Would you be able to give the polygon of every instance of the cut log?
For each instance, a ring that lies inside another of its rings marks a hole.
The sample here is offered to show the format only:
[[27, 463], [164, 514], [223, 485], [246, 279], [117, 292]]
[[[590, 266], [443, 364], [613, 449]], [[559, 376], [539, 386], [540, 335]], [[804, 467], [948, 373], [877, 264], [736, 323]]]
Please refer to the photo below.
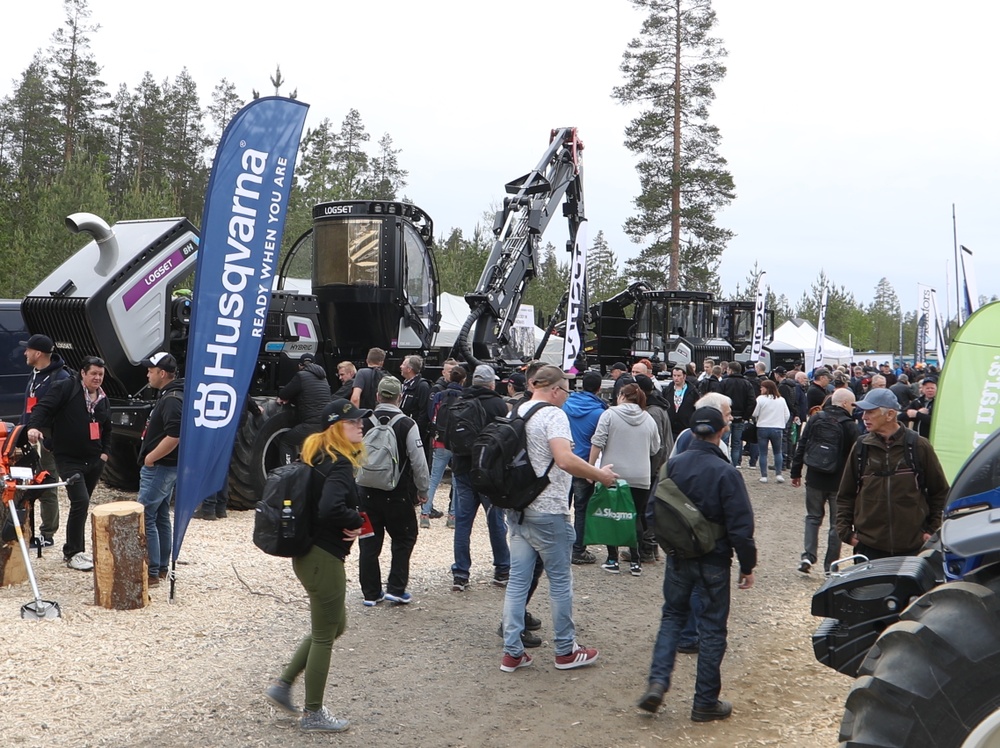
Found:
[[7, 587], [26, 582], [28, 578], [27, 571], [22, 553], [16, 540], [11, 542], [0, 545], [0, 587]]
[[[23, 583], [28, 580], [28, 576], [23, 554], [16, 539], [0, 544], [0, 587], [5, 587]], [[22, 523], [22, 531], [27, 542], [30, 536], [29, 519], [23, 503], [18, 502], [19, 519]], [[0, 526], [6, 527], [8, 525], [10, 512], [7, 504], [0, 504]]]
[[95, 604], [106, 608], [118, 610], [130, 610], [145, 607], [148, 603], [148, 568], [143, 505], [132, 500], [98, 505], [91, 511], [95, 593]]

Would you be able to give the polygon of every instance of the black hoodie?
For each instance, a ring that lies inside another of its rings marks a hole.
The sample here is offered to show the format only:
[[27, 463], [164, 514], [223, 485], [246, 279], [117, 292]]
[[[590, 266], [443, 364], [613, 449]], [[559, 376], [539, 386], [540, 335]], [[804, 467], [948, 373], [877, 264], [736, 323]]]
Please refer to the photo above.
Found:
[[314, 362], [307, 362], [278, 393], [278, 398], [295, 404], [300, 422], [318, 423], [326, 406], [331, 400], [331, 391], [325, 370]]
[[[29, 403], [34, 404], [44, 396], [55, 383], [67, 379], [72, 376], [69, 370], [65, 368], [65, 362], [58, 353], [53, 353], [49, 365], [40, 370], [34, 369], [28, 381], [25, 392], [25, 402], [24, 411], [20, 420], [20, 424], [27, 424], [29, 419]], [[34, 397], [34, 403], [30, 402]]]

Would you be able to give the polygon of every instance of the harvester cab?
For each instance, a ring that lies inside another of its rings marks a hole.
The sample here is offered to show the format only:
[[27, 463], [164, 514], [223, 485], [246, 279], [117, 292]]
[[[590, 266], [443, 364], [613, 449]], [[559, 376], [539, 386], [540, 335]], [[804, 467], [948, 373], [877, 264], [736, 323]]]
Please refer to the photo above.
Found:
[[690, 361], [699, 365], [706, 358], [711, 357], [720, 360], [733, 360], [733, 348], [727, 341], [716, 336], [713, 311], [713, 295], [706, 292], [671, 290], [667, 291], [646, 291], [638, 296], [634, 317], [635, 321], [632, 337], [632, 359], [648, 358], [654, 362], [664, 361], [670, 366], [686, 366]]

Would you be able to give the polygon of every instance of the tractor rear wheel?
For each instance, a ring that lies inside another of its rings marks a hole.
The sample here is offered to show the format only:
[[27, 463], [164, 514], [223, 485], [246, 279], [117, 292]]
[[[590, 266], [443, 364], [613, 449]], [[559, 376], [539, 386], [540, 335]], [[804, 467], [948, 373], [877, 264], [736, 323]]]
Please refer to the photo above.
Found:
[[229, 474], [229, 507], [236, 509], [253, 509], [261, 496], [267, 473], [279, 465], [281, 458], [280, 440], [282, 435], [296, 424], [295, 413], [290, 407], [278, 405], [274, 399], [261, 402], [261, 413], [247, 412], [239, 428], [234, 445]]
[[846, 748], [878, 747], [918, 748], [983, 748], [1000, 745], [1000, 597], [994, 580], [988, 586], [967, 582], [955, 582], [942, 585], [920, 597], [904, 611], [899, 622], [887, 629], [874, 645], [860, 668], [859, 676], [848, 696], [839, 739]]

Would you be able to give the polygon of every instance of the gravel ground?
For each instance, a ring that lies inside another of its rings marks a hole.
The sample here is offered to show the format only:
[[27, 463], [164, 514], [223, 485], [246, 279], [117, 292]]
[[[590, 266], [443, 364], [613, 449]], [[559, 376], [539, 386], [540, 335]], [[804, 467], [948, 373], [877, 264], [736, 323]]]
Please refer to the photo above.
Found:
[[[645, 715], [633, 706], [643, 690], [662, 599], [662, 563], [647, 565], [643, 577], [611, 576], [596, 566], [575, 566], [575, 617], [581, 642], [602, 650], [598, 663], [582, 670], [558, 671], [553, 668], [547, 588], [544, 580], [530, 609], [544, 621], [533, 667], [510, 674], [500, 672], [501, 640], [496, 634], [504, 592], [492, 586], [488, 540], [482, 515], [474, 531], [472, 585], [465, 593], [450, 592], [451, 532], [440, 519], [422, 532], [412, 561], [412, 605], [363, 608], [357, 581], [356, 551], [348, 560], [348, 631], [336, 642], [326, 704], [335, 714], [351, 719], [351, 732], [331, 738], [300, 734], [295, 720], [275, 712], [261, 696], [269, 678], [276, 675], [309, 625], [305, 598], [287, 560], [267, 556], [251, 545], [252, 512], [231, 512], [225, 521], [192, 521], [178, 563], [175, 602], [168, 603], [168, 585], [151, 589], [151, 605], [139, 611], [109, 611], [93, 605], [93, 575], [66, 569], [57, 547], [33, 562], [43, 599], [59, 602], [63, 618], [49, 622], [22, 621], [18, 609], [32, 597], [28, 583], [0, 590], [0, 668], [0, 735], [12, 746], [286, 746], [333, 740], [337, 745], [462, 746], [834, 746], [850, 680], [819, 665], [813, 658], [810, 635], [818, 620], [809, 615], [810, 597], [823, 579], [795, 572], [801, 546], [804, 489], [758, 481], [756, 472], [744, 471], [755, 508], [760, 561], [754, 590], [734, 590], [722, 696], [734, 703], [734, 717], [722, 723], [694, 724], [689, 720], [696, 656], [679, 655], [673, 686], [658, 716]], [[100, 488], [97, 502], [132, 499], [132, 495]], [[447, 504], [446, 485], [439, 491], [438, 506]]]

